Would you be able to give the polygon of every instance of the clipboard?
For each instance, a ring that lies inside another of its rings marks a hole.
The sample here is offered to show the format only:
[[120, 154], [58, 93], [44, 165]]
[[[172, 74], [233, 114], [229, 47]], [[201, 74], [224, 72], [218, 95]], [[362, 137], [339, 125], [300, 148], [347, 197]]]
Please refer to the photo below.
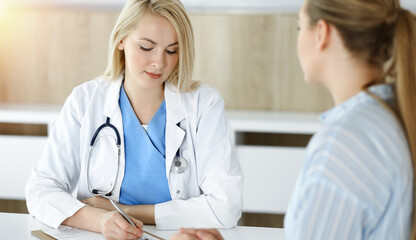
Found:
[[[34, 230], [30, 232], [32, 233], [31, 234], [42, 240], [59, 240], [47, 234], [41, 230]], [[142, 232], [145, 233], [157, 239], [164, 240], [166, 240], [149, 232], [145, 231]]]
[[57, 239], [45, 233], [41, 230], [35, 230], [31, 231], [31, 234], [42, 240], [57, 240]]

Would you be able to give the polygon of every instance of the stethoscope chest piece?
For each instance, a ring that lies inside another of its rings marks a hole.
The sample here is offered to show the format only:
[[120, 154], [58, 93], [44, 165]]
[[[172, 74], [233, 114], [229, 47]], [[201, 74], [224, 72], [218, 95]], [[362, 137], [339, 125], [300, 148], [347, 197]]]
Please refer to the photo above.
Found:
[[186, 159], [182, 158], [183, 157], [176, 156], [173, 161], [171, 168], [171, 172], [178, 174], [183, 173], [187, 168], [188, 163], [187, 163]]

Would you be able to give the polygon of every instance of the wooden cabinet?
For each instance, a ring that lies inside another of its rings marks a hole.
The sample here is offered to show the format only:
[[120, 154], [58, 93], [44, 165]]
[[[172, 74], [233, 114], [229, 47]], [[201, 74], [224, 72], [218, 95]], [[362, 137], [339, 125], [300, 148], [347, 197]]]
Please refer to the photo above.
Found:
[[[283, 214], [286, 212], [291, 195], [299, 172], [302, 166], [305, 155], [306, 145], [311, 136], [321, 128], [321, 126], [318, 120], [319, 114], [315, 113], [299, 112], [273, 112], [251, 111], [227, 111], [234, 133], [237, 153], [244, 174], [245, 180], [243, 196], [244, 200], [244, 206], [243, 211], [253, 213], [264, 213]], [[260, 139], [263, 134], [267, 134], [266, 141]], [[258, 139], [246, 139], [254, 137]], [[248, 132], [250, 136], [245, 136]], [[260, 138], [255, 136], [260, 134]]]
[[[24, 187], [30, 175], [32, 166], [40, 159], [47, 141], [47, 136], [32, 136], [19, 134], [15, 135], [8, 130], [8, 133], [0, 135], [0, 183], [0, 199], [5, 199], [24, 200], [25, 196]], [[6, 128], [12, 124], [18, 125], [22, 127], [26, 125], [44, 125], [48, 132], [52, 127], [54, 122], [58, 115], [60, 106], [26, 105], [20, 105], [0, 104], [0, 130], [2, 133], [7, 132]]]

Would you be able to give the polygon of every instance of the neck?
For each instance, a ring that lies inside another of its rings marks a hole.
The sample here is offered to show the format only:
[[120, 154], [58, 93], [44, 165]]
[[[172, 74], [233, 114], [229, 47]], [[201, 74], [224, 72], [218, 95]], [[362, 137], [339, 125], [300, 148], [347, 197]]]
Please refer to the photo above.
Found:
[[326, 78], [329, 79], [324, 84], [331, 94], [333, 98], [335, 105], [338, 105], [357, 94], [364, 89], [373, 82], [380, 76], [381, 70], [374, 67], [370, 67], [366, 64], [362, 63], [358, 63], [354, 61], [343, 63], [339, 64], [340, 66], [332, 68], [332, 71], [330, 71]]
[[164, 100], [164, 85], [161, 85], [160, 88], [144, 88], [137, 84], [131, 83], [131, 81], [125, 81], [124, 84], [124, 88], [129, 99], [132, 105], [136, 104], [149, 106], [158, 105]]
[[153, 116], [160, 106], [164, 99], [164, 87], [163, 83], [159, 88], [144, 88], [138, 84], [135, 84], [134, 81], [124, 81], [124, 88], [129, 100], [136, 115], [141, 123], [141, 124], [146, 125], [149, 123]]

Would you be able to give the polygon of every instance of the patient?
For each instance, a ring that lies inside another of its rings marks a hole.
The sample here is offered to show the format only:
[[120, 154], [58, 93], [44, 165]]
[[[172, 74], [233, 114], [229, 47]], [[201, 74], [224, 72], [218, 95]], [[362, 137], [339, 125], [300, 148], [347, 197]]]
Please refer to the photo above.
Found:
[[[413, 198], [414, 176], [414, 169], [416, 158], [416, 79], [416, 16], [402, 8], [398, 0], [376, 0], [368, 1], [346, 0], [306, 0], [299, 14], [298, 56], [307, 82], [323, 85], [332, 95], [336, 106], [321, 115], [321, 120], [324, 126], [323, 130], [315, 135], [308, 146], [306, 160], [293, 193], [285, 220], [286, 236], [288, 240], [299, 239], [415, 239], [415, 229], [412, 214], [415, 203]], [[172, 240], [187, 239], [218, 240], [222, 238], [216, 230], [192, 229], [183, 229], [177, 234], [172, 236]]]

